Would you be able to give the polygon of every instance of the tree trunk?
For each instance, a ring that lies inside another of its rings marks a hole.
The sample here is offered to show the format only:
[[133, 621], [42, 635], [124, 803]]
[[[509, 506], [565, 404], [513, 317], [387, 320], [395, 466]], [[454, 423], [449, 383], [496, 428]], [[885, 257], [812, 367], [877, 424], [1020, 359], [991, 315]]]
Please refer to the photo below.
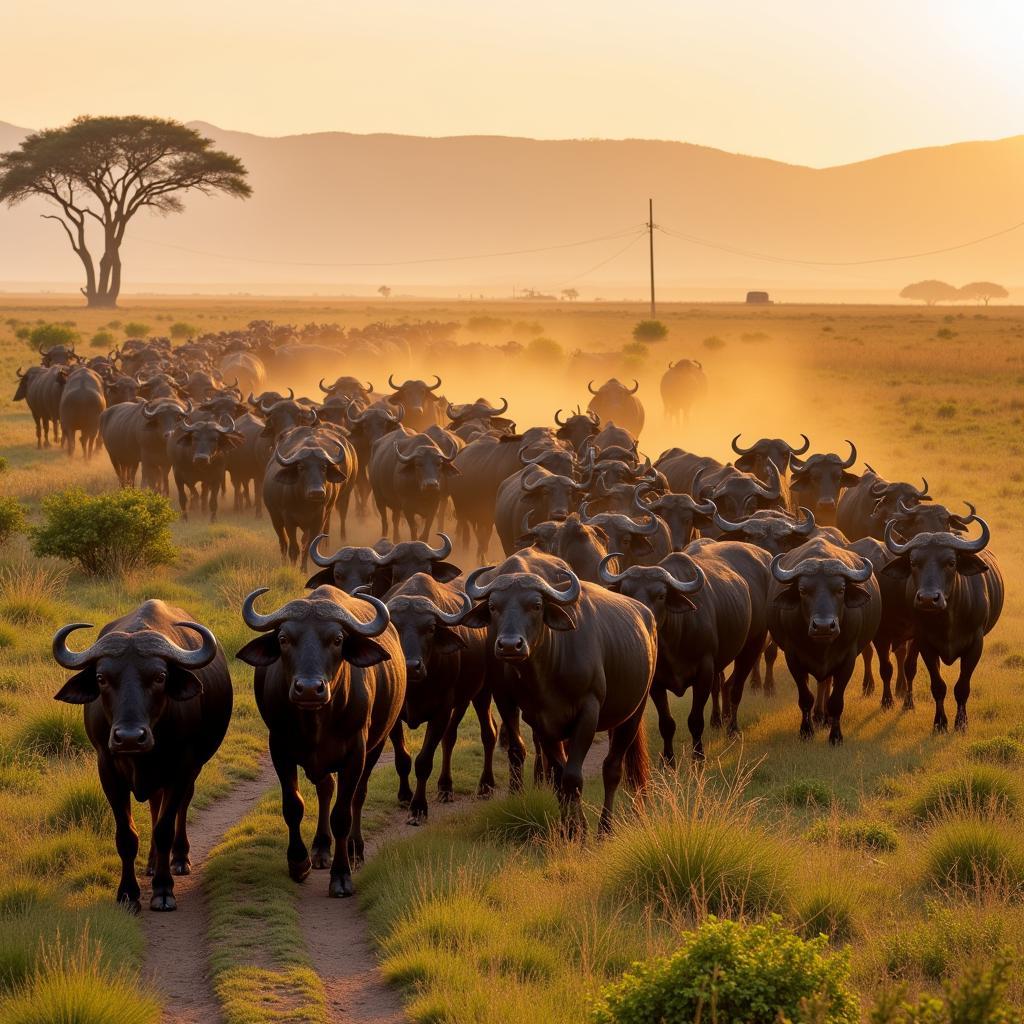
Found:
[[89, 300], [89, 306], [96, 308], [116, 308], [121, 286], [121, 264], [119, 252], [119, 241], [113, 231], [108, 231], [103, 255], [100, 261], [100, 276], [98, 284], [95, 290], [95, 296]]

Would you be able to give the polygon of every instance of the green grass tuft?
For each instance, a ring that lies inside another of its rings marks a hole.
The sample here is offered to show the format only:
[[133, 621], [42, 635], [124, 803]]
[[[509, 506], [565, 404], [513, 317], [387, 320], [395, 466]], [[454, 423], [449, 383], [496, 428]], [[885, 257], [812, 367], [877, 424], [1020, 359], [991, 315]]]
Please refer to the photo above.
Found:
[[971, 818], [949, 820], [937, 826], [926, 843], [923, 860], [922, 879], [928, 886], [951, 895], [963, 893], [978, 895], [1002, 894], [1016, 900], [1024, 896], [1024, 840], [1019, 831], [1005, 823]]
[[14, 736], [14, 749], [47, 757], [64, 757], [90, 750], [91, 744], [86, 733], [81, 709], [68, 706], [56, 705], [39, 711], [25, 719]]
[[934, 776], [928, 780], [922, 792], [912, 799], [909, 808], [912, 817], [919, 821], [952, 813], [1014, 813], [1020, 805], [1020, 785], [1014, 776], [1002, 769], [981, 765], [977, 765]]

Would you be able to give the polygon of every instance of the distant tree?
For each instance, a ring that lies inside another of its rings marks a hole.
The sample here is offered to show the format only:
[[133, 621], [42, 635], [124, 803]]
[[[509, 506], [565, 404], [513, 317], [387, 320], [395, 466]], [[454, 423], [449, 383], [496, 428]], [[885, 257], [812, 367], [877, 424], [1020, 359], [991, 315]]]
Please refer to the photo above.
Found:
[[579, 293], [577, 289], [571, 287], [562, 290], [561, 295], [569, 301], [574, 301], [579, 297]]
[[381, 285], [377, 290], [380, 295], [386, 300], [390, 297], [392, 290], [388, 285]]
[[924, 301], [929, 307], [943, 301], [949, 301], [958, 297], [959, 293], [957, 288], [945, 282], [934, 280], [926, 280], [906, 286], [899, 294], [901, 298]]
[[63, 324], [51, 323], [38, 326], [32, 329], [29, 334], [28, 339], [33, 349], [46, 350], [58, 345], [72, 345], [80, 338], [77, 331]]
[[1005, 287], [997, 283], [981, 281], [967, 284], [961, 287], [958, 291], [959, 297], [989, 304], [990, 299], [1004, 299], [1009, 297], [1009, 293]]
[[145, 323], [139, 322], [133, 322], [129, 321], [123, 325], [125, 334], [127, 338], [145, 338], [151, 331], [151, 327]]
[[[164, 213], [181, 212], [183, 205], [179, 193], [194, 190], [208, 195], [219, 191], [243, 199], [251, 194], [243, 164], [234, 156], [212, 148], [212, 140], [173, 120], [128, 115], [124, 117], [80, 117], [64, 127], [29, 134], [18, 149], [0, 154], [0, 201], [13, 205], [31, 197], [44, 197], [58, 210], [43, 217], [60, 223], [85, 271], [85, 285], [81, 290], [90, 307], [115, 307], [121, 289], [122, 269], [120, 250], [128, 223], [144, 207]], [[103, 252], [97, 267], [88, 246], [89, 227], [102, 233]]]
[[170, 334], [172, 338], [177, 340], [190, 339], [194, 338], [198, 332], [198, 329], [189, 323], [180, 321], [172, 324], [170, 328]]

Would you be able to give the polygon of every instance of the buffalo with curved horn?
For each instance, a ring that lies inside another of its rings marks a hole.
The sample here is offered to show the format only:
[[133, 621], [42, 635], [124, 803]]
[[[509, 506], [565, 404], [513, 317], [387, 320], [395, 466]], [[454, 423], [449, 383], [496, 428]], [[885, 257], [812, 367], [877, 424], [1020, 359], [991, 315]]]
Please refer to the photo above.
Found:
[[592, 397], [588, 405], [588, 412], [593, 412], [602, 424], [614, 423], [627, 431], [634, 438], [638, 438], [644, 426], [645, 417], [643, 405], [636, 396], [640, 383], [634, 379], [633, 388], [628, 388], [613, 377], [595, 391], [591, 380], [587, 385]]
[[211, 631], [192, 620], [184, 610], [150, 599], [133, 611], [105, 625], [93, 645], [78, 653], [67, 648], [67, 636], [90, 625], [76, 622], [58, 629], [52, 641], [52, 655], [60, 667], [76, 671], [55, 696], [58, 701], [83, 705], [85, 730], [96, 752], [99, 777], [114, 818], [116, 848], [122, 864], [116, 899], [131, 912], [139, 913], [141, 892], [134, 867], [140, 841], [132, 818], [131, 799], [149, 801], [155, 818], [148, 860], [153, 877], [150, 906], [155, 912], [176, 910], [173, 877], [190, 873], [187, 813], [198, 775], [220, 746], [228, 727], [232, 706], [232, 686], [225, 656]]
[[699, 360], [682, 359], [675, 362], [670, 362], [660, 381], [660, 388], [665, 418], [671, 423], [676, 424], [681, 420], [688, 421], [693, 407], [705, 398], [708, 390], [708, 381]]

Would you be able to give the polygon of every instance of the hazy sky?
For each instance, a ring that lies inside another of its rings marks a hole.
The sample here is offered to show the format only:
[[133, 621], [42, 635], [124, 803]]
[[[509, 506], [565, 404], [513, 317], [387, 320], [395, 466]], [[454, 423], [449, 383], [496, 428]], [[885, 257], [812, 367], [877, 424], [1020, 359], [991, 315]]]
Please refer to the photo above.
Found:
[[99, 6], [74, 0], [3, 0], [6, 45], [0, 68], [0, 118], [29, 128], [56, 125], [80, 113], [151, 113], [273, 135], [326, 130], [422, 134], [506, 134], [539, 137], [637, 137], [675, 139], [818, 166], [857, 160], [897, 149], [1024, 133], [1024, 77], [1019, 59], [1024, 38], [1024, 4], [1019, 0], [689, 0], [434, 0], [294, 0], [270, 3], [265, 0], [107, 0]]

